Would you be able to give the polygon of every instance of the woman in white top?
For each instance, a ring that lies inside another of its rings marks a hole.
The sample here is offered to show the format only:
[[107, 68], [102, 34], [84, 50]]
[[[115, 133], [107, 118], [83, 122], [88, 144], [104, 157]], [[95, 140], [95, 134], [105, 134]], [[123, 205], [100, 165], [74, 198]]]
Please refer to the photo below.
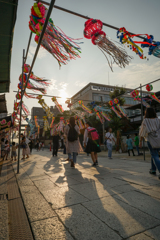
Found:
[[[152, 157], [151, 160], [151, 168], [149, 172], [152, 174], [156, 174], [156, 170], [157, 168], [160, 174], [160, 165], [159, 154], [159, 149], [157, 148], [153, 148], [151, 144], [148, 140], [148, 134], [152, 132], [156, 132], [159, 128], [160, 130], [160, 119], [158, 119], [156, 114], [153, 108], [146, 108], [146, 110], [145, 114], [144, 119], [141, 125], [139, 134], [140, 136], [140, 140], [139, 147], [142, 147], [142, 140], [144, 137], [147, 141], [148, 147], [150, 151]], [[159, 174], [159, 178], [160, 180], [160, 176]]]

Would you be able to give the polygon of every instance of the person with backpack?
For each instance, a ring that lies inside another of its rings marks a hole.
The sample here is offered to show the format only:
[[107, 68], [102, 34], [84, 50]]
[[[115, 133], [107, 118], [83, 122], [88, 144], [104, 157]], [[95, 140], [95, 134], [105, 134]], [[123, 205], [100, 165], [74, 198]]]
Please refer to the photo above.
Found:
[[92, 127], [90, 123], [88, 122], [86, 122], [86, 128], [84, 134], [84, 143], [85, 151], [86, 153], [90, 153], [91, 155], [91, 159], [92, 157], [93, 165], [91, 166], [94, 166], [98, 165], [98, 157], [97, 153], [102, 151], [101, 150], [99, 144], [99, 135], [96, 129]]
[[144, 119], [141, 125], [139, 133], [140, 137], [140, 141], [139, 146], [141, 149], [142, 145], [142, 141], [144, 137], [146, 141], [147, 139], [147, 144], [150, 151], [151, 157], [151, 168], [149, 172], [151, 174], [156, 174], [156, 170], [158, 170], [159, 172], [159, 178], [160, 180], [160, 161], [159, 157], [160, 141], [160, 118], [159, 120], [154, 109], [150, 107], [151, 108], [146, 108]]
[[108, 158], [111, 159], [112, 159], [112, 139], [115, 143], [115, 140], [112, 133], [112, 128], [109, 128], [109, 131], [106, 133], [105, 138], [107, 141], [108, 154]]
[[69, 124], [65, 126], [64, 132], [66, 136], [66, 151], [68, 154], [69, 159], [71, 163], [71, 167], [75, 167], [76, 159], [79, 152], [83, 150], [79, 141], [79, 137], [80, 131], [78, 125], [76, 125], [74, 117], [70, 117], [69, 122]]

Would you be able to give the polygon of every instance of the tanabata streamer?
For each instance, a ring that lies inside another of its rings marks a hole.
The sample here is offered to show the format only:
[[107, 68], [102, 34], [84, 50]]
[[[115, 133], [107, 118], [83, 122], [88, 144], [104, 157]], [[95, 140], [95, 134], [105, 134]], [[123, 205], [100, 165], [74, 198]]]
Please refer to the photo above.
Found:
[[151, 45], [153, 44], [148, 42], [143, 41], [139, 42], [135, 41], [134, 42], [132, 38], [138, 36], [146, 35], [148, 39], [149, 38], [152, 38], [149, 35], [145, 34], [136, 34], [134, 35], [130, 33], [123, 27], [121, 28], [117, 31], [117, 38], [119, 38], [120, 42], [123, 44], [127, 44], [130, 49], [136, 53], [141, 59], [146, 59], [146, 57], [144, 57], [142, 48], [137, 45], [137, 44], [141, 44], [146, 45], [144, 44]]
[[139, 95], [139, 91], [138, 90], [134, 90], [130, 93], [131, 97], [133, 97], [134, 98]]
[[[146, 100], [142, 98], [142, 101], [143, 106], [147, 107], [148, 108], [151, 106], [145, 101]], [[137, 101], [141, 102], [141, 96], [139, 96], [141, 95], [137, 96], [133, 99], [136, 101]]]
[[39, 101], [38, 102], [42, 107], [46, 113], [48, 118], [52, 118], [53, 116], [53, 114], [50, 110], [50, 109], [45, 102], [43, 98], [42, 100], [42, 96], [40, 96], [38, 97]]
[[154, 94], [156, 93], [151, 93], [150, 95], [152, 99], [153, 99], [159, 103], [160, 103], [160, 99], [158, 99], [156, 95]]
[[30, 113], [28, 108], [22, 101], [22, 109], [24, 112], [27, 117]]
[[55, 117], [52, 117], [52, 121], [50, 125], [50, 128], [53, 128], [53, 124], [54, 124]]
[[64, 110], [60, 104], [58, 102], [56, 98], [57, 97], [53, 97], [51, 98], [52, 100], [55, 104], [60, 113], [63, 113], [64, 111]]
[[93, 112], [91, 110], [84, 105], [82, 100], [78, 101], [79, 105], [83, 108], [82, 109], [91, 114]]
[[59, 127], [59, 131], [63, 132], [64, 122], [64, 117], [60, 117]]
[[39, 124], [38, 126], [38, 121], [37, 116], [34, 116], [35, 124], [35, 125], [38, 129]]
[[31, 130], [29, 134], [30, 137], [33, 133], [34, 135], [35, 130], [34, 132], [34, 127], [35, 127], [32, 123], [30, 119], [29, 121], [29, 118], [24, 119], [26, 120], [29, 125]]
[[114, 100], [114, 102], [117, 108], [124, 117], [127, 117], [127, 114], [126, 114], [124, 109], [122, 109], [124, 108], [120, 106], [119, 101], [116, 97]]
[[119, 112], [114, 108], [116, 107], [112, 105], [114, 105], [114, 101], [112, 99], [111, 101], [110, 99], [109, 104], [111, 107], [111, 108], [116, 114], [120, 119], [121, 117], [121, 116]]
[[78, 119], [79, 128], [82, 129], [84, 129], [84, 126], [81, 119]]
[[100, 112], [103, 117], [108, 121], [111, 121], [111, 118], [108, 116], [109, 115], [104, 112], [102, 111]]
[[[80, 49], [80, 48], [76, 43], [75, 41], [79, 39], [73, 39], [65, 35], [65, 34], [62, 30], [58, 30], [53, 23], [52, 19], [50, 18], [48, 22], [46, 30], [44, 34], [41, 44], [48, 52], [52, 54], [54, 58], [58, 61], [58, 62], [61, 67], [61, 64], [65, 64], [72, 59], [76, 59], [76, 57], [79, 57]], [[41, 34], [44, 23], [46, 18], [47, 12], [48, 11], [46, 7], [40, 2], [38, 3], [34, 3], [34, 4], [31, 9], [31, 14], [30, 18], [29, 27], [32, 32], [36, 34], [35, 39], [35, 40], [38, 44], [40, 34]]]
[[44, 131], [46, 131], [50, 129], [49, 126], [48, 119], [47, 121], [47, 116], [45, 116], [43, 117], [44, 123]]
[[[105, 56], [112, 71], [113, 71], [112, 66], [113, 63], [116, 63], [120, 68], [124, 67], [130, 63], [131, 57], [127, 54], [126, 50], [120, 47], [118, 47], [106, 37], [106, 33], [102, 31], [103, 24], [100, 20], [94, 19], [90, 19], [85, 22], [84, 37], [91, 40], [93, 44], [98, 46], [98, 47], [102, 52]], [[109, 58], [108, 58], [106, 54], [110, 55], [109, 56]], [[110, 61], [109, 59], [110, 57]]]
[[99, 112], [96, 112], [96, 115], [99, 119], [102, 124], [104, 123], [102, 122], [104, 122], [102, 117], [100, 116]]

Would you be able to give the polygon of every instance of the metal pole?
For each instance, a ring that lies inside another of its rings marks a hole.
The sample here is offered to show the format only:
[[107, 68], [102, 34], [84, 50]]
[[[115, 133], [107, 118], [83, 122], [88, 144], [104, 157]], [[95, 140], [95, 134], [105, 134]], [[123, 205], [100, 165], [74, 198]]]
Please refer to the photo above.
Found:
[[31, 31], [29, 38], [27, 49], [25, 58], [25, 62], [23, 63], [26, 63], [27, 58], [29, 50], [30, 44], [32, 37], [32, 33]]
[[24, 91], [22, 93], [21, 98], [23, 98], [24, 93], [28, 83], [30, 76], [30, 75], [32, 72], [33, 67], [37, 56], [38, 54], [39, 49], [44, 35], [48, 22], [53, 8], [54, 4], [56, 0], [51, 0], [51, 1], [48, 11], [45, 22], [43, 26], [43, 28], [41, 34], [39, 38], [38, 44], [35, 52], [31, 66], [26, 82], [24, 89]]
[[[141, 102], [141, 123], [143, 120], [143, 110], [142, 97], [142, 86], [140, 83], [140, 88]], [[145, 151], [144, 138], [143, 139], [143, 150], [144, 162], [145, 160]]]
[[18, 154], [17, 169], [17, 174], [19, 173], [19, 169], [20, 157], [20, 142], [21, 130], [21, 126], [22, 112], [22, 100], [23, 86], [23, 75], [24, 69], [25, 55], [25, 49], [23, 49], [23, 53], [22, 66], [22, 80], [21, 93], [20, 108], [20, 115], [19, 130], [19, 139]]
[[[103, 133], [103, 145], [105, 141], [105, 130], [104, 126], [105, 122], [104, 120], [102, 125]], [[106, 149], [107, 148], [103, 149], [106, 150]]]

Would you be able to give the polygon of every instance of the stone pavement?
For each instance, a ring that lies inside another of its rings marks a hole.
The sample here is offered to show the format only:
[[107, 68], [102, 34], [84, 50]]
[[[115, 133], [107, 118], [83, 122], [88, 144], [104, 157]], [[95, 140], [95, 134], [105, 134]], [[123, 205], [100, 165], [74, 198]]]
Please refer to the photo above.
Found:
[[[36, 240], [75, 240], [118, 240], [122, 239], [133, 240], [160, 240], [160, 181], [157, 176], [153, 176], [148, 173], [150, 167], [150, 163], [135, 160], [130, 158], [131, 161], [120, 159], [119, 155], [111, 160], [104, 156], [99, 157], [99, 166], [95, 167], [91, 167], [91, 159], [84, 154], [78, 155], [78, 163], [75, 169], [71, 169], [69, 163], [65, 161], [66, 156], [59, 152], [58, 157], [52, 157], [50, 151], [46, 150], [38, 152], [34, 150], [32, 156], [27, 160], [21, 161], [20, 168], [20, 174], [16, 175], [19, 186], [34, 236]], [[16, 171], [16, 163], [13, 163], [13, 167]]]

